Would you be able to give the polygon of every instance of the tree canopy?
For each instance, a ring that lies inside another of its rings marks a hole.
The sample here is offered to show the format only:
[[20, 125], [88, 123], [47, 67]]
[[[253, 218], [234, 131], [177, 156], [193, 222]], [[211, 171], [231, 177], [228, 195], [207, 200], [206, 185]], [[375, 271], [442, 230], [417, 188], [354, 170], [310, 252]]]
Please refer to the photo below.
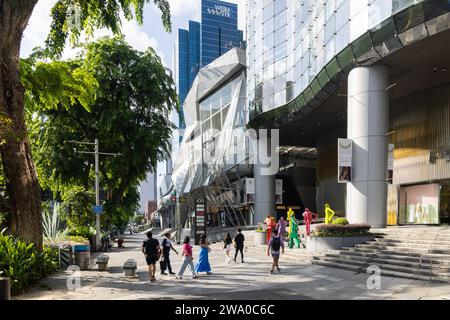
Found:
[[[93, 190], [94, 157], [90, 155], [75, 153], [73, 148], [84, 149], [69, 142], [73, 140], [91, 142], [99, 138], [101, 152], [120, 153], [120, 157], [100, 156], [101, 185], [106, 193], [105, 212], [102, 223], [120, 225], [135, 213], [139, 204], [138, 186], [149, 171], [155, 171], [158, 161], [165, 159], [170, 153], [170, 139], [174, 126], [169, 120], [169, 113], [179, 105], [171, 73], [163, 66], [159, 57], [151, 47], [146, 52], [140, 52], [130, 47], [121, 36], [110, 38], [103, 38], [86, 46], [83, 56], [78, 61], [58, 62], [62, 76], [69, 72], [75, 81], [80, 77], [88, 84], [85, 90], [90, 93], [95, 88], [95, 101], [90, 100], [91, 95], [81, 90], [75, 99], [63, 100], [55, 108], [40, 107], [29, 120], [29, 125], [34, 157], [41, 185], [52, 190], [56, 193], [63, 194], [75, 186], [81, 186], [87, 190]], [[44, 68], [39, 62], [37, 66]]]
[[92, 35], [94, 30], [100, 28], [107, 28], [117, 35], [121, 33], [121, 15], [128, 20], [135, 18], [139, 25], [143, 23], [144, 4], [153, 2], [161, 11], [162, 24], [167, 32], [171, 32], [170, 3], [166, 0], [105, 0], [101, 1], [83, 0], [59, 0], [54, 6], [51, 11], [52, 18], [51, 30], [46, 41], [48, 52], [52, 56], [61, 54], [68, 39], [73, 43], [77, 42], [83, 30], [88, 36]]
[[[43, 243], [40, 187], [31, 153], [30, 142], [26, 125], [24, 107], [26, 102], [25, 91], [19, 72], [20, 68], [19, 60], [21, 43], [24, 32], [38, 0], [1, 0], [0, 5], [0, 153], [4, 187], [1, 191], [0, 207], [8, 209], [10, 232], [26, 242], [33, 243], [40, 249]], [[135, 19], [142, 24], [144, 7], [146, 3], [154, 3], [161, 11], [163, 24], [167, 31], [171, 29], [169, 0], [58, 0], [51, 11], [52, 19], [51, 29], [46, 44], [45, 54], [50, 57], [58, 57], [63, 50], [70, 36], [72, 43], [76, 43], [83, 32], [90, 36], [96, 28], [106, 28], [116, 34], [120, 34], [122, 16], [126, 19]], [[60, 96], [55, 100], [44, 92], [41, 96], [41, 102], [51, 101], [50, 105], [67, 97]], [[87, 103], [82, 96], [82, 88], [78, 86], [79, 94], [78, 99], [80, 104]], [[7, 206], [3, 206], [4, 199]]]

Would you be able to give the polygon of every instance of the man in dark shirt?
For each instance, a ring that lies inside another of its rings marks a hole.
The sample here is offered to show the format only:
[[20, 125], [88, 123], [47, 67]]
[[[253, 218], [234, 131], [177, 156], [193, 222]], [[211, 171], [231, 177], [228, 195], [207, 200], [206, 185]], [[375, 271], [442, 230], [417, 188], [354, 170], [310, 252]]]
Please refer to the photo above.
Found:
[[170, 259], [170, 251], [173, 250], [178, 256], [178, 253], [174, 247], [173, 248], [172, 243], [170, 240], [171, 233], [166, 233], [162, 243], [163, 260], [159, 263], [161, 263], [161, 274], [163, 275], [167, 275], [166, 271], [164, 270], [168, 269], [170, 275], [175, 275], [175, 274], [172, 270]]
[[147, 232], [147, 234], [148, 239], [143, 242], [142, 247], [142, 252], [144, 253], [149, 270], [150, 281], [152, 282], [156, 281], [155, 275], [156, 269], [156, 262], [159, 260], [161, 253], [160, 245], [158, 240], [153, 238], [152, 236], [152, 232], [151, 231]]
[[241, 233], [241, 229], [237, 229], [238, 233], [235, 238], [234, 240], [235, 246], [235, 255], [234, 260], [236, 263], [236, 260], [239, 250], [241, 254], [241, 260], [243, 264], [244, 262], [244, 253], [243, 255], [244, 243], [245, 239], [243, 234]]

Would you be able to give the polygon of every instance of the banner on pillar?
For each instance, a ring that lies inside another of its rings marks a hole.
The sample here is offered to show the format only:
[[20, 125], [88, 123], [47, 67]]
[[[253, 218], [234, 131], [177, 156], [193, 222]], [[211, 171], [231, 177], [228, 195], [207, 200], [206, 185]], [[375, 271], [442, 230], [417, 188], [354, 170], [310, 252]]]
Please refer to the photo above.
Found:
[[352, 139], [338, 139], [338, 183], [347, 183], [351, 181], [352, 167]]
[[281, 179], [276, 179], [275, 189], [276, 199], [276, 204], [282, 204], [283, 202], [283, 180]]
[[388, 184], [393, 184], [393, 179], [394, 161], [394, 153], [395, 145], [393, 144], [389, 144], [388, 149]]
[[249, 203], [254, 203], [255, 201], [255, 183], [254, 178], [246, 178], [246, 202]]
[[206, 203], [206, 199], [202, 198], [197, 198], [195, 202], [195, 244], [197, 245], [199, 244], [200, 236], [202, 235], [206, 235]]

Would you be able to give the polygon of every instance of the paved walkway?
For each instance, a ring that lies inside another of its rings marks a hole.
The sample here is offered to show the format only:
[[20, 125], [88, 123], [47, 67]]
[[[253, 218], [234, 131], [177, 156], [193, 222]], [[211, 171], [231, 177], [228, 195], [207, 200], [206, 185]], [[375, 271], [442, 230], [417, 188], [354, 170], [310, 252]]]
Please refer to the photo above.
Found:
[[[69, 273], [61, 272], [45, 279], [38, 285], [27, 293], [14, 299], [74, 299], [86, 300], [135, 299], [222, 299], [241, 300], [252, 299], [263, 300], [282, 299], [297, 300], [322, 299], [450, 299], [450, 284], [434, 283], [405, 279], [381, 277], [381, 289], [369, 290], [366, 283], [369, 275], [356, 273], [349, 271], [307, 264], [291, 263], [283, 263], [283, 257], [280, 261], [281, 273], [273, 275], [269, 274], [271, 259], [255, 250], [248, 251], [244, 263], [225, 264], [224, 253], [220, 244], [215, 244], [209, 256], [213, 271], [213, 275], [202, 275], [197, 279], [192, 279], [188, 269], [185, 274], [183, 280], [176, 280], [174, 276], [161, 276], [158, 270], [156, 283], [150, 283], [146, 264], [139, 247], [144, 239], [143, 234], [125, 237], [125, 249], [114, 248], [108, 254], [110, 258], [108, 271], [98, 272], [93, 258], [91, 270], [81, 271], [81, 288], [75, 291], [68, 291], [66, 285]], [[121, 268], [127, 259], [136, 259], [138, 263], [136, 278], [126, 278]], [[172, 253], [172, 262], [175, 273], [180, 265], [182, 258]], [[194, 250], [194, 257], [198, 256], [197, 246]], [[177, 250], [181, 247], [176, 245]]]

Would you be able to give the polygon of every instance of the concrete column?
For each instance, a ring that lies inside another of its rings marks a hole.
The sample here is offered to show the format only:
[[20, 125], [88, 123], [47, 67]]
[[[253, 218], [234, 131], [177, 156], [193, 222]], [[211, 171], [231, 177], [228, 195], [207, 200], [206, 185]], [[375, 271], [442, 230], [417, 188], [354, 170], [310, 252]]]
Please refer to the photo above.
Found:
[[[267, 175], [267, 170], [263, 169], [270, 167], [269, 165], [265, 166], [258, 158], [255, 162], [254, 169], [255, 188], [254, 223], [256, 224], [263, 223], [265, 219], [269, 214], [275, 217], [275, 185], [276, 175]], [[261, 148], [264, 150], [260, 150], [260, 144], [257, 142], [258, 148], [258, 152], [267, 152], [267, 148]], [[271, 143], [270, 138], [267, 138], [267, 143], [269, 147]]]
[[389, 97], [386, 89], [389, 85], [389, 72], [386, 66], [371, 66], [369, 67], [357, 67], [350, 72], [348, 80], [348, 139], [353, 139], [352, 176], [352, 182], [347, 184], [347, 217], [350, 223], [366, 223], [374, 227], [385, 227], [387, 222], [387, 163], [388, 143], [387, 139], [389, 112]]

